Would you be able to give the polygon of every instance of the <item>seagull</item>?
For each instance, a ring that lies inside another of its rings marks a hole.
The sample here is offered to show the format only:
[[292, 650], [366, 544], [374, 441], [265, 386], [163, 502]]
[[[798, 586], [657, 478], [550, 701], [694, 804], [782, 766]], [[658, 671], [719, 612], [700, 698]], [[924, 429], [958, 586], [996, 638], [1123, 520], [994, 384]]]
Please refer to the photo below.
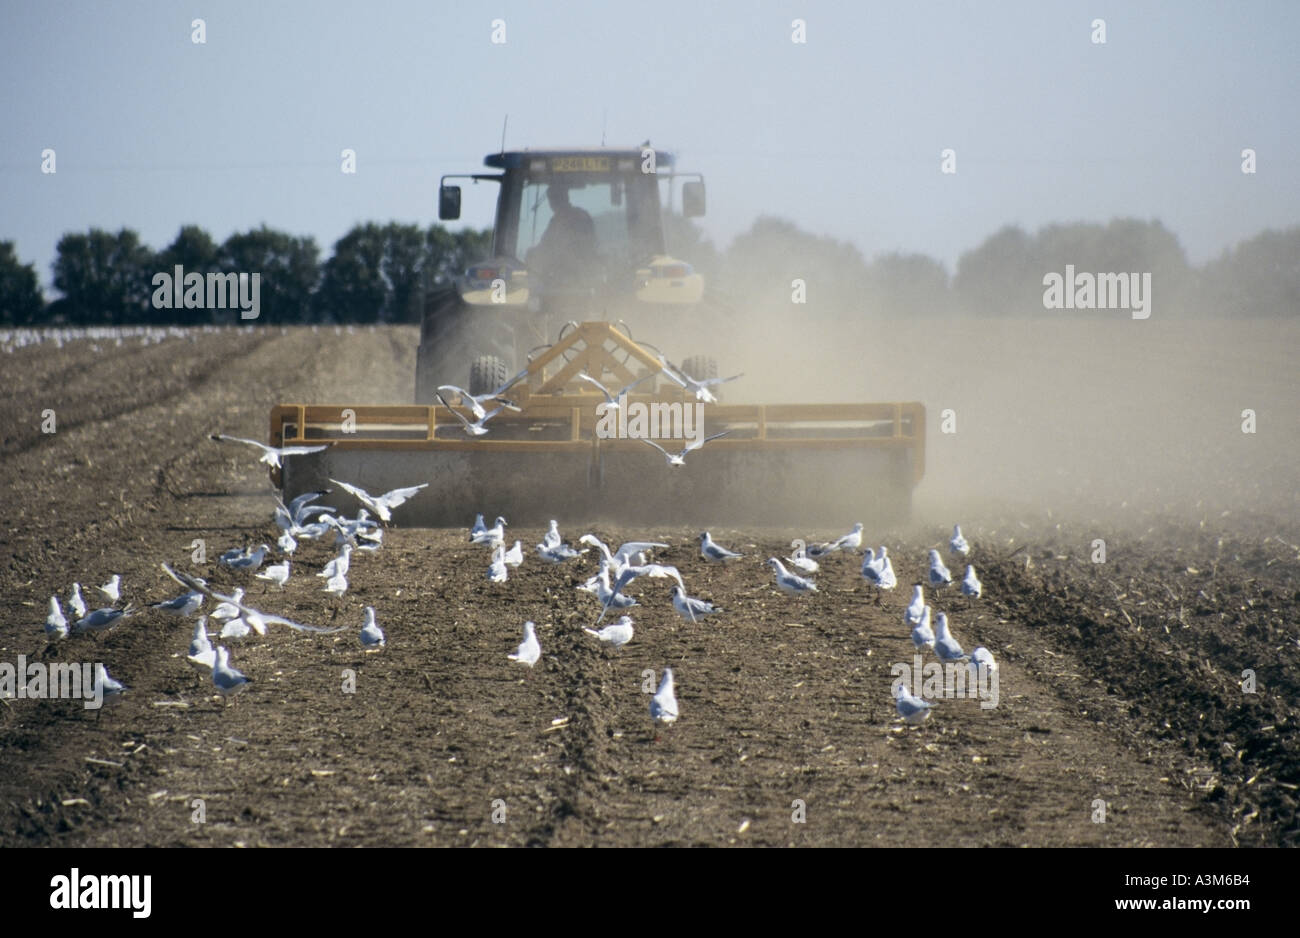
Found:
[[253, 631], [243, 618], [233, 618], [224, 624], [218, 637], [222, 639], [241, 640], [247, 637]]
[[513, 547], [504, 553], [504, 562], [510, 566], [519, 567], [523, 561], [523, 554], [520, 540], [516, 540]]
[[494, 527], [483, 531], [471, 538], [472, 543], [493, 547], [504, 543], [504, 530], [507, 525], [506, 519], [499, 516], [495, 520]]
[[880, 582], [878, 585], [880, 589], [884, 590], [897, 588], [897, 578], [892, 566], [892, 562], [887, 554], [887, 548], [882, 545], [879, 550], [878, 561], [883, 560], [883, 567], [880, 574]]
[[120, 702], [121, 697], [128, 689], [125, 685], [110, 677], [103, 663], [95, 663], [95, 687], [99, 689], [103, 703], [111, 705]]
[[290, 561], [286, 559], [279, 564], [268, 566], [265, 571], [256, 575], [256, 578], [270, 581], [283, 588], [290, 575]]
[[535, 547], [539, 555], [549, 563], [558, 564], [577, 557], [586, 551], [578, 551], [565, 544], [552, 548], [548, 548], [540, 544]]
[[340, 554], [328, 562], [323, 569], [316, 574], [317, 577], [328, 579], [339, 574], [346, 575], [350, 567], [350, 556], [353, 550], [351, 542], [345, 542], [340, 549]]
[[834, 551], [834, 547], [833, 543], [823, 542], [811, 545], [806, 548], [806, 556], [814, 558], [820, 558], [828, 555]]
[[74, 582], [69, 600], [69, 608], [76, 618], [80, 619], [85, 617], [87, 612], [87, 607], [82, 596], [79, 583]]
[[[196, 590], [191, 590], [173, 599], [150, 604], [150, 608], [168, 612], [184, 617], [188, 617], [194, 613], [202, 606], [204, 594]], [[238, 591], [242, 596], [242, 589]], [[213, 614], [218, 615], [220, 610]]]
[[675, 383], [690, 393], [694, 393], [698, 401], [706, 403], [717, 403], [717, 398], [709, 391], [709, 387], [732, 381], [742, 377], [743, 373], [725, 378], [694, 379], [679, 368], [671, 364], [661, 355], [659, 360], [664, 373]]
[[284, 555], [292, 555], [297, 548], [297, 542], [289, 531], [284, 531], [277, 540], [277, 546]]
[[110, 580], [102, 586], [98, 587], [99, 591], [105, 594], [111, 602], [115, 603], [120, 600], [120, 590], [121, 578], [119, 574], [114, 574]]
[[259, 461], [275, 468], [282, 468], [282, 460], [285, 456], [304, 455], [320, 452], [328, 448], [328, 445], [271, 447], [253, 440], [229, 436], [222, 434], [213, 434], [210, 438], [217, 441], [244, 443], [263, 451]]
[[683, 618], [695, 623], [699, 618], [722, 611], [709, 602], [688, 596], [680, 586], [674, 586], [671, 593], [673, 607]]
[[944, 564], [937, 550], [929, 550], [929, 556], [930, 560], [929, 579], [932, 587], [941, 588], [951, 583], [951, 574]]
[[830, 547], [831, 552], [846, 550], [852, 552], [856, 552], [861, 545], [862, 541], [863, 524], [859, 522], [854, 525], [852, 531], [842, 536], [832, 543]]
[[[277, 508], [276, 515], [277, 522], [282, 529], [290, 531], [303, 525], [312, 514], [322, 512], [332, 512], [336, 509], [325, 506], [308, 506], [309, 503], [332, 492], [330, 488], [303, 493], [296, 497], [285, 507], [281, 501]], [[286, 526], [284, 518], [289, 522]]]
[[905, 625], [912, 626], [917, 625], [921, 620], [926, 605], [924, 601], [923, 592], [923, 587], [917, 583], [914, 587], [912, 599], [905, 611], [904, 618]]
[[206, 629], [206, 617], [200, 617], [196, 622], [192, 640], [188, 649], [187, 660], [189, 664], [197, 670], [212, 670], [215, 665], [216, 655], [215, 650], [211, 644]]
[[952, 538], [949, 543], [950, 550], [952, 554], [964, 557], [969, 553], [970, 547], [969, 543], [963, 536], [959, 525], [954, 525]]
[[219, 563], [226, 564], [239, 559], [248, 557], [251, 554], [249, 550], [242, 548], [231, 548], [222, 553], [219, 558]]
[[634, 632], [632, 620], [629, 616], [623, 615], [618, 621], [598, 630], [584, 627], [584, 631], [599, 638], [603, 642], [608, 644], [615, 648], [619, 648], [628, 643], [633, 637]]
[[102, 631], [115, 626], [122, 617], [131, 615], [126, 609], [120, 609], [109, 607], [105, 607], [93, 611], [75, 622], [72, 631], [75, 635], [89, 631]]
[[505, 550], [503, 544], [498, 544], [493, 550], [492, 560], [487, 575], [488, 579], [495, 583], [505, 582], [508, 577], [508, 572], [505, 560]]
[[592, 533], [582, 535], [578, 542], [593, 546], [599, 549], [603, 558], [602, 562], [609, 565], [616, 577], [629, 565], [643, 565], [649, 552], [656, 548], [666, 548], [670, 545], [660, 542], [627, 542], [619, 546], [612, 554], [607, 545]]
[[910, 725], [919, 725], [929, 717], [933, 704], [911, 695], [904, 684], [900, 682], [895, 692], [897, 714]]
[[341, 598], [349, 588], [349, 584], [345, 574], [337, 573], [330, 578], [323, 590]]
[[819, 592], [813, 581], [787, 571], [779, 559], [772, 557], [766, 563], [775, 571], [776, 579], [776, 584], [782, 591], [793, 594], [812, 592]]
[[979, 598], [982, 594], [982, 583], [978, 578], [972, 565], [967, 564], [966, 571], [961, 586], [962, 593], [969, 598]]
[[535, 633], [535, 625], [531, 620], [524, 624], [524, 638], [514, 653], [507, 656], [509, 660], [523, 664], [531, 668], [539, 660], [541, 652], [540, 646]]
[[806, 573], [816, 573], [819, 569], [819, 564], [814, 560], [808, 557], [805, 545], [800, 541], [796, 543], [795, 549], [791, 556], [785, 559], [789, 563], [794, 567]]
[[670, 454], [657, 443], [649, 439], [641, 438], [643, 442], [659, 450], [664, 456], [668, 466], [674, 468], [684, 466], [684, 457], [690, 452], [700, 448], [707, 442], [727, 435], [730, 431], [723, 432], [709, 436], [691, 443], [675, 455]]
[[51, 596], [49, 604], [49, 613], [45, 622], [45, 631], [50, 640], [54, 641], [66, 638], [68, 634], [68, 623], [61, 610], [57, 596]]
[[242, 557], [238, 557], [228, 561], [223, 559], [221, 562], [233, 569], [242, 569], [254, 571], [258, 570], [270, 549], [267, 544], [262, 544], [255, 550]]
[[476, 536], [481, 534], [487, 531], [484, 521], [484, 516], [480, 513], [476, 515], [475, 523], [471, 528], [469, 534], [472, 543]]
[[678, 704], [675, 696], [673, 676], [671, 668], [665, 668], [663, 676], [658, 688], [650, 703], [650, 713], [653, 720], [666, 724], [670, 724], [678, 719]]
[[977, 682], [982, 678], [981, 671], [985, 674], [992, 674], [997, 672], [998, 668], [993, 656], [985, 646], [979, 646], [971, 653], [968, 666], [972, 676]]
[[947, 615], [940, 611], [936, 617], [935, 641], [934, 648], [936, 654], [942, 661], [961, 661], [966, 659], [967, 657], [958, 641], [948, 631]]
[[[225, 620], [237, 618], [240, 614], [239, 604], [243, 598], [245, 590], [241, 587], [236, 587], [230, 601], [221, 602], [210, 614], [211, 619]], [[204, 595], [199, 593], [200, 598]]]
[[[554, 547], [562, 544], [562, 538], [558, 529], [558, 522], [553, 519], [549, 522], [549, 531], [543, 536], [542, 545], [546, 547]], [[479, 518], [481, 523], [482, 516], [480, 514]]]
[[701, 543], [701, 555], [706, 561], [715, 562], [725, 562], [726, 560], [739, 558], [743, 556], [727, 549], [717, 544], [712, 540], [710, 532], [706, 531], [698, 536]]
[[609, 579], [610, 573], [610, 565], [602, 565], [600, 572], [596, 575], [595, 596], [607, 608], [622, 609], [637, 605], [637, 601], [633, 598], [621, 593], [616, 594], [611, 587]]
[[869, 547], [866, 552], [866, 556], [861, 569], [862, 576], [879, 590], [886, 590], [896, 588], [897, 580], [886, 552], [886, 548], [882, 546], [880, 555], [876, 556], [874, 551]]
[[397, 508], [430, 484], [424, 483], [411, 487], [394, 489], [378, 496], [372, 496], [362, 488], [338, 480], [330, 479], [372, 511], [385, 523], [392, 520], [392, 509]]
[[375, 609], [368, 605], [365, 609], [365, 622], [360, 633], [360, 642], [367, 651], [376, 651], [384, 647], [386, 643], [385, 635], [377, 625], [375, 615]]
[[935, 634], [931, 627], [931, 607], [926, 604], [921, 617], [913, 627], [911, 633], [912, 640], [917, 651], [928, 650], [934, 651], [935, 645]]
[[597, 621], [597, 625], [601, 621], [614, 603], [614, 599], [620, 595], [624, 587], [634, 579], [643, 576], [648, 576], [654, 578], [673, 578], [685, 595], [684, 583], [677, 568], [671, 565], [651, 564], [646, 565], [628, 566], [623, 569], [614, 585], [610, 594], [611, 600], [605, 602], [601, 615]]
[[239, 694], [251, 680], [239, 671], [231, 666], [228, 649], [219, 645], [216, 649], [216, 658], [212, 673], [212, 680], [215, 688], [227, 701], [230, 696]]
[[620, 399], [633, 388], [647, 380], [654, 377], [659, 372], [651, 372], [621, 389], [617, 394], [611, 395], [602, 382], [592, 377], [584, 371], [578, 373], [576, 377], [593, 385], [600, 390], [608, 402], [607, 410], [617, 410], [620, 406]]
[[490, 432], [484, 425], [489, 420], [506, 408], [505, 404], [500, 405], [472, 423], [457, 411], [453, 409], [441, 395], [437, 394], [438, 398], [447, 410], [460, 421], [467, 435], [474, 436], [483, 436]]
[[341, 631], [343, 627], [329, 629], [298, 623], [283, 617], [264, 613], [254, 608], [242, 604], [242, 592], [239, 599], [219, 593], [211, 589], [203, 580], [175, 570], [163, 563], [161, 568], [182, 585], [201, 592], [215, 601], [222, 604], [228, 603], [236, 609], [259, 634], [265, 634], [265, 625], [270, 624], [283, 624], [297, 631], [301, 631], [328, 634]]
[[[482, 405], [486, 401], [497, 399], [509, 385], [498, 391], [476, 396], [471, 394], [466, 390], [454, 385], [442, 385], [437, 388], [437, 392], [446, 391], [459, 395], [461, 406], [468, 406], [476, 419], [480, 421], [487, 417], [487, 412]], [[503, 407], [514, 412], [522, 410], [512, 402], [504, 399], [499, 399]]]

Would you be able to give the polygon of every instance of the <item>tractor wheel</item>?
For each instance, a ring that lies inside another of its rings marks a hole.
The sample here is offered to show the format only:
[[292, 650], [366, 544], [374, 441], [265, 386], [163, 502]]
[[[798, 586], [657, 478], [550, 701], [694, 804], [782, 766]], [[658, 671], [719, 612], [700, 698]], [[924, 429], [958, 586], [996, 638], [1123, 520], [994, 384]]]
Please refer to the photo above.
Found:
[[480, 356], [474, 360], [471, 366], [468, 388], [470, 394], [476, 396], [492, 392], [506, 383], [510, 376], [505, 362], [497, 356]]

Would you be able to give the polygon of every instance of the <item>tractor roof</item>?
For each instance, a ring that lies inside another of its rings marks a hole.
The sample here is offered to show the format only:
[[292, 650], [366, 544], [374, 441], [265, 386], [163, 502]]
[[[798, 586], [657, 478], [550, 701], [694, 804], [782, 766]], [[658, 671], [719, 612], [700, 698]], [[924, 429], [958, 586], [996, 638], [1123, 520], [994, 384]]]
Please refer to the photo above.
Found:
[[[643, 147], [550, 147], [498, 152], [484, 158], [485, 166], [501, 169], [515, 169], [529, 167], [529, 161], [571, 158], [578, 159], [631, 159], [639, 162], [642, 158]], [[673, 157], [670, 152], [655, 148], [655, 161], [657, 166], [669, 167], [673, 166]], [[609, 169], [613, 170], [617, 164], [610, 164]]]

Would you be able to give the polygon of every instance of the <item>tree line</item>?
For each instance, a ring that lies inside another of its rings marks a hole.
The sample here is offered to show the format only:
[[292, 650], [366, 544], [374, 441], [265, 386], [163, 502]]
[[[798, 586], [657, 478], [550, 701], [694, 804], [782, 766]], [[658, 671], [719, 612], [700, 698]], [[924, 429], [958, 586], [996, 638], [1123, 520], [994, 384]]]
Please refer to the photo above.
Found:
[[[952, 275], [941, 262], [920, 253], [887, 253], [868, 260], [850, 243], [805, 232], [789, 221], [763, 216], [721, 252], [691, 222], [673, 215], [666, 228], [671, 252], [693, 263], [719, 293], [735, 301], [775, 306], [793, 301], [825, 316], [1043, 315], [1045, 276], [1068, 269], [1092, 273], [1150, 272], [1155, 309], [1163, 316], [1286, 316], [1300, 313], [1300, 227], [1260, 233], [1198, 268], [1189, 264], [1177, 238], [1157, 221], [1117, 219], [1108, 224], [1080, 223], [1049, 225], [1032, 234], [1010, 225], [961, 256]], [[471, 263], [488, 258], [490, 231], [369, 222], [355, 226], [334, 244], [332, 255], [322, 263], [316, 240], [263, 227], [232, 235], [220, 245], [200, 227], [187, 224], [161, 252], [148, 247], [132, 229], [65, 234], [58, 242], [52, 282], [62, 296], [47, 302], [33, 266], [21, 264], [12, 242], [0, 242], [0, 325], [198, 324], [240, 322], [238, 309], [160, 308], [154, 301], [156, 275], [182, 267], [185, 274], [260, 272], [260, 323], [416, 323], [431, 292], [450, 285]]]

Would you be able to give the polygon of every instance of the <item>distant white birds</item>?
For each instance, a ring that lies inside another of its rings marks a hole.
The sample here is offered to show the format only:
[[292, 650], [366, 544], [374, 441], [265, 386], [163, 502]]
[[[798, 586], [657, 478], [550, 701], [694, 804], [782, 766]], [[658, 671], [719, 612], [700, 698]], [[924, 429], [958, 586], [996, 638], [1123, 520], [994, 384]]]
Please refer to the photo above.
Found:
[[121, 576], [115, 573], [110, 580], [102, 586], [98, 587], [99, 591], [105, 594], [111, 602], [115, 603], [120, 600], [120, 592]]
[[977, 576], [973, 565], [967, 564], [966, 571], [961, 586], [962, 593], [969, 598], [979, 598], [982, 594], [982, 584]]
[[738, 379], [743, 373], [724, 378], [717, 378], [695, 379], [667, 361], [665, 357], [660, 355], [659, 360], [664, 374], [672, 381], [690, 393], [694, 393], [698, 401], [705, 403], [716, 403], [717, 399], [708, 388]]
[[931, 606], [925, 605], [920, 619], [916, 622], [910, 632], [916, 651], [933, 650], [935, 646], [935, 634], [931, 626]]
[[77, 620], [85, 617], [87, 613], [87, 608], [81, 592], [79, 583], [74, 582], [68, 603], [69, 609]]
[[893, 589], [897, 584], [897, 579], [884, 546], [882, 546], [880, 555], [876, 557], [875, 550], [867, 548], [864, 561], [861, 568], [861, 574], [867, 581], [881, 590]]
[[219, 645], [216, 649], [216, 657], [212, 673], [213, 684], [217, 691], [228, 702], [229, 698], [242, 692], [251, 680], [231, 665], [228, 648]]
[[95, 685], [99, 690], [102, 702], [110, 705], [118, 703], [128, 689], [125, 685], [111, 677], [102, 663], [95, 663]]
[[671, 592], [673, 606], [682, 618], [695, 622], [701, 618], [721, 611], [711, 603], [697, 598], [691, 597], [679, 586], [674, 586]]
[[262, 452], [259, 461], [273, 467], [278, 468], [282, 467], [282, 460], [285, 456], [304, 455], [320, 452], [329, 447], [325, 445], [272, 447], [254, 440], [229, 436], [222, 434], [213, 434], [210, 438], [217, 441], [242, 443], [256, 448]]
[[998, 667], [992, 653], [984, 646], [979, 646], [971, 653], [968, 665], [972, 676], [977, 681], [981, 680], [984, 675], [990, 675], [998, 671]]
[[508, 571], [505, 559], [506, 554], [504, 544], [497, 544], [493, 549], [493, 554], [487, 577], [490, 581], [499, 583], [508, 580]]
[[950, 540], [949, 545], [950, 552], [954, 555], [964, 557], [969, 553], [970, 547], [969, 543], [963, 536], [959, 525], [955, 524], [953, 528], [953, 534]]
[[655, 448], [665, 457], [667, 465], [671, 468], [684, 467], [684, 458], [689, 452], [699, 449], [706, 443], [727, 435], [731, 431], [724, 431], [690, 443], [677, 454], [671, 454], [653, 440], [642, 438], [642, 442]]
[[634, 633], [633, 622], [629, 616], [623, 615], [619, 620], [599, 630], [584, 627], [584, 631], [596, 637], [615, 648], [619, 648], [628, 643], [633, 637]]
[[464, 430], [467, 435], [476, 437], [485, 435], [490, 432], [484, 425], [507, 407], [503, 403], [491, 411], [471, 422], [451, 406], [438, 392], [436, 395], [443, 405], [462, 425]]
[[366, 606], [365, 611], [365, 622], [360, 633], [360, 642], [367, 651], [376, 651], [384, 647], [387, 641], [384, 634], [377, 624], [374, 606]]
[[507, 522], [503, 517], [497, 516], [493, 528], [485, 528], [477, 534], [471, 535], [471, 543], [492, 547], [504, 543], [504, 533]]
[[92, 611], [75, 622], [72, 629], [73, 635], [91, 631], [103, 631], [113, 627], [124, 617], [129, 614], [127, 610], [109, 607], [105, 607]]
[[516, 540], [512, 548], [504, 552], [504, 561], [507, 565], [515, 567], [521, 566], [524, 558], [522, 550], [521, 541]]
[[297, 631], [301, 631], [328, 634], [341, 631], [342, 627], [328, 629], [299, 623], [282, 617], [265, 613], [242, 603], [242, 592], [240, 599], [217, 592], [209, 587], [203, 580], [173, 569], [165, 563], [160, 566], [170, 576], [182, 585], [201, 592], [221, 605], [228, 603], [235, 608], [248, 623], [260, 634], [265, 634], [266, 624], [283, 624]]
[[920, 622], [926, 606], [923, 594], [923, 587], [919, 584], [914, 585], [912, 598], [904, 613], [904, 621], [907, 626], [914, 626]]
[[255, 571], [260, 568], [270, 548], [268, 544], [262, 544], [256, 549], [238, 556], [227, 559], [225, 554], [219, 562], [233, 569]]
[[274, 515], [276, 523], [286, 534], [298, 535], [312, 514], [337, 511], [332, 507], [307, 504], [333, 491], [328, 488], [304, 493], [296, 497], [286, 506], [280, 498], [276, 497], [277, 506]]
[[933, 704], [922, 699], [914, 696], [908, 691], [905, 685], [900, 682], [895, 691], [896, 711], [909, 725], [919, 725], [929, 717]]
[[399, 507], [430, 484], [424, 483], [410, 487], [394, 489], [374, 497], [360, 487], [336, 480], [329, 480], [352, 495], [385, 523], [392, 521], [392, 509]]
[[677, 720], [679, 715], [678, 704], [674, 691], [674, 680], [671, 668], [665, 668], [663, 676], [657, 690], [650, 703], [650, 713], [653, 720], [665, 724], [670, 724]]
[[[171, 613], [183, 617], [187, 617], [195, 613], [203, 604], [204, 594], [196, 590], [191, 590], [173, 599], [150, 604], [150, 608]], [[242, 596], [242, 589], [236, 592]]]
[[811, 592], [818, 592], [817, 586], [813, 581], [787, 571], [781, 561], [773, 557], [766, 562], [775, 572], [776, 584], [783, 592], [794, 594], [803, 594]]
[[61, 640], [68, 636], [68, 623], [62, 612], [57, 596], [50, 596], [49, 611], [45, 623], [45, 632], [51, 641]]
[[531, 621], [524, 623], [524, 638], [514, 653], [507, 656], [509, 660], [531, 667], [539, 660], [541, 653], [540, 645], [537, 639], [535, 631], [535, 624]]
[[256, 578], [272, 582], [281, 587], [285, 585], [290, 575], [290, 561], [286, 559], [280, 563], [267, 566], [263, 572], [257, 574]]
[[945, 587], [951, 583], [951, 574], [944, 564], [938, 550], [931, 549], [929, 553], [929, 581], [931, 586], [937, 588]]
[[216, 654], [206, 630], [207, 617], [201, 617], [197, 620], [187, 655], [187, 661], [194, 669], [202, 671], [209, 671], [215, 666]]
[[620, 399], [636, 386], [654, 377], [659, 372], [651, 372], [622, 388], [615, 395], [610, 393], [603, 383], [584, 372], [579, 372], [575, 377], [597, 387], [606, 398], [608, 410], [614, 410], [620, 407]]
[[967, 657], [960, 644], [949, 632], [946, 613], [940, 612], [936, 615], [934, 652], [942, 661], [962, 661]]
[[742, 555], [719, 545], [713, 541], [709, 531], [705, 531], [698, 536], [701, 543], [701, 555], [706, 561], [715, 562], [721, 562], [742, 557]]

